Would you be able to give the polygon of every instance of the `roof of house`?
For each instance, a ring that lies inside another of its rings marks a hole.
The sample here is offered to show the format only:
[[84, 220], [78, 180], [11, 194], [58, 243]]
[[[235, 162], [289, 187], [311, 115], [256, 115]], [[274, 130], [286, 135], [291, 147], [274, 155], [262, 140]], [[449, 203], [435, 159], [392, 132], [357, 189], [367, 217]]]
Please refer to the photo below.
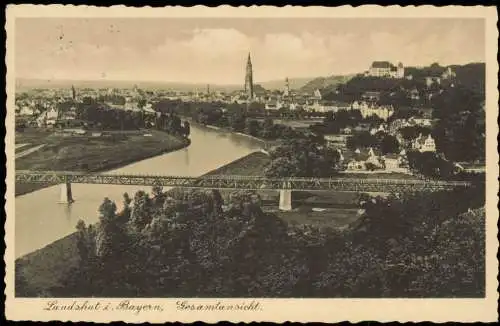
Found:
[[367, 91], [362, 94], [364, 95], [370, 95], [379, 96], [380, 94], [380, 92], [378, 91]]
[[372, 64], [372, 68], [392, 68], [393, 66], [390, 62], [386, 61], [374, 61]]
[[399, 155], [397, 154], [390, 153], [392, 154], [387, 154], [383, 157], [386, 159], [398, 159], [399, 157]]
[[[350, 160], [359, 161], [365, 161], [370, 157], [369, 152], [370, 152], [370, 148], [361, 148], [357, 154], [356, 151], [349, 150], [343, 151], [342, 150], [342, 154], [343, 156], [345, 161], [352, 161]], [[380, 157], [381, 154], [379, 150], [375, 149], [372, 149], [376, 157]]]

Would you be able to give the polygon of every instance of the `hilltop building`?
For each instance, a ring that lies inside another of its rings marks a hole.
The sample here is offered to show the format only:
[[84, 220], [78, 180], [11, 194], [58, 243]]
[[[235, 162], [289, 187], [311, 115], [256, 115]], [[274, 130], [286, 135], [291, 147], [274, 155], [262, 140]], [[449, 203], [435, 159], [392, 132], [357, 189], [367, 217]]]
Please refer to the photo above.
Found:
[[366, 76], [375, 77], [398, 78], [404, 78], [404, 67], [401, 62], [396, 66], [391, 63], [387, 61], [374, 61], [369, 69], [365, 74]]

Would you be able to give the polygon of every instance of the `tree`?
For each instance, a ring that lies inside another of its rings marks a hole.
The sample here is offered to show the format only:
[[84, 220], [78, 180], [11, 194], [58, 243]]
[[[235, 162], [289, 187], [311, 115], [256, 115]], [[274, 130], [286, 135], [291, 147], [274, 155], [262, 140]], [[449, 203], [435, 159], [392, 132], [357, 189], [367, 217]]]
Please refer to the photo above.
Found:
[[188, 121], [184, 121], [182, 129], [184, 131], [182, 132], [184, 137], [188, 137], [190, 134], [190, 125]]
[[245, 123], [246, 119], [244, 114], [239, 112], [237, 113], [231, 114], [230, 118], [229, 119], [230, 125], [233, 130], [237, 132], [241, 132], [244, 131], [245, 127]]
[[378, 148], [379, 146], [379, 142], [376, 136], [371, 134], [370, 133], [365, 131], [358, 134], [356, 134], [352, 136], [347, 139], [346, 144], [347, 148], [354, 150], [360, 148], [369, 148], [367, 147]]
[[301, 138], [288, 138], [282, 145], [277, 147], [271, 154], [272, 159], [265, 172], [269, 177], [309, 177], [313, 176], [318, 177], [328, 177], [336, 174], [340, 167], [340, 157], [338, 152], [324, 145], [324, 140], [318, 140], [315, 135], [311, 135]]
[[256, 120], [251, 119], [247, 119], [245, 129], [246, 133], [252, 136], [257, 136], [260, 128], [259, 122]]
[[263, 123], [262, 125], [261, 132], [260, 136], [265, 139], [271, 139], [275, 137], [274, 123], [272, 119], [268, 118], [266, 118]]
[[[152, 208], [152, 202], [149, 196], [146, 192], [142, 191], [138, 191], [134, 197], [134, 204], [132, 209], [130, 222], [132, 229], [136, 232], [141, 232], [147, 224], [151, 223], [152, 216], [151, 212]], [[158, 187], [155, 189], [158, 190]]]
[[114, 257], [120, 250], [119, 250], [122, 227], [118, 222], [116, 214], [116, 204], [107, 198], [106, 197], [99, 208], [100, 218], [99, 216], [100, 223], [96, 243], [97, 256], [103, 257], [108, 261], [112, 261]]
[[458, 84], [456, 87], [451, 87], [436, 97], [433, 101], [435, 108], [435, 117], [439, 119], [436, 125], [436, 145], [439, 151], [443, 152], [447, 158], [457, 161], [468, 161], [484, 158], [485, 131], [484, 128], [484, 111], [482, 108], [482, 99], [475, 93]]
[[409, 151], [407, 155], [409, 167], [415, 172], [424, 176], [435, 178], [449, 178], [453, 176], [455, 172], [455, 168], [452, 162], [445, 159], [437, 154], [433, 152], [425, 152], [421, 153], [416, 151]]
[[394, 153], [398, 153], [399, 151], [399, 142], [395, 136], [390, 135], [386, 134], [382, 139], [380, 145], [381, 152], [384, 154]]

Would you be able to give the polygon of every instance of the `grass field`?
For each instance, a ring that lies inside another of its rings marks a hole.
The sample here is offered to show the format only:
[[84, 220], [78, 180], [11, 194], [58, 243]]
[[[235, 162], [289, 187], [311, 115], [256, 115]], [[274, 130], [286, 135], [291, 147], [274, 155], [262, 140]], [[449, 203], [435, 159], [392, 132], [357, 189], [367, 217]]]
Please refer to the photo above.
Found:
[[259, 176], [263, 176], [264, 168], [271, 160], [269, 156], [263, 153], [259, 152], [255, 152], [248, 155], [232, 162], [219, 168], [209, 172], [204, 175], [218, 175], [231, 174], [236, 175]]
[[[188, 145], [186, 140], [158, 131], [147, 131], [153, 136], [144, 137], [142, 132], [129, 132], [113, 134], [109, 137], [71, 136], [65, 136], [43, 131], [31, 131], [16, 134], [16, 143], [30, 143], [29, 147], [45, 144], [43, 148], [29, 155], [16, 159], [16, 170], [42, 170], [75, 171], [92, 172], [103, 171], [115, 168], [144, 159], [182, 148]], [[17, 184], [15, 190], [16, 196], [42, 188], [49, 185], [23, 183]]]

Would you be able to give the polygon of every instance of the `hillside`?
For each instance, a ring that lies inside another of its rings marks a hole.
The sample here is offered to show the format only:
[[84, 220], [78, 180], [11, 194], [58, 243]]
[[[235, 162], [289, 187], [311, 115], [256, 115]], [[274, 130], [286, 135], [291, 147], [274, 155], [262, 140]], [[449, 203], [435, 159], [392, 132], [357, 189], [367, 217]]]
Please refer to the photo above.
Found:
[[[307, 77], [303, 78], [288, 78], [289, 80], [289, 85], [290, 89], [296, 89], [294, 90], [300, 89], [304, 86], [311, 81], [315, 79], [314, 77]], [[260, 84], [265, 88], [269, 90], [280, 90], [284, 89], [286, 83], [285, 78], [282, 78], [284, 79], [261, 82]]]
[[320, 90], [328, 88], [332, 88], [339, 84], [344, 83], [350, 80], [354, 76], [350, 75], [342, 76], [337, 76], [333, 75], [328, 77], [318, 77], [311, 80], [301, 87], [300, 90], [302, 92], [312, 94], [316, 89], [320, 89]]

